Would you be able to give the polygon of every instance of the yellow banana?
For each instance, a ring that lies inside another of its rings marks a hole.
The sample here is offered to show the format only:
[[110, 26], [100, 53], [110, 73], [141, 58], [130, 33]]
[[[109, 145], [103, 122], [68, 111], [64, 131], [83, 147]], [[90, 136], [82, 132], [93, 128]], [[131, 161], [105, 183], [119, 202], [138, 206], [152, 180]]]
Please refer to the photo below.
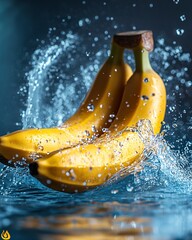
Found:
[[72, 117], [67, 120], [63, 126], [59, 128], [39, 129], [32, 129], [20, 130], [4, 136], [0, 136], [0, 154], [1, 156], [0, 161], [6, 164], [12, 165], [17, 161], [23, 159], [28, 163], [51, 152], [61, 148], [67, 148], [78, 144], [87, 139], [98, 137], [102, 132], [102, 128], [108, 128], [118, 110], [123, 93], [124, 87], [126, 82], [132, 74], [132, 70], [128, 64], [124, 63], [123, 56], [124, 49], [112, 41], [112, 46], [111, 53], [108, 59], [102, 67], [97, 75], [92, 87], [86, 98], [76, 113]]
[[[144, 149], [144, 144], [141, 137], [136, 129], [137, 122], [143, 119], [150, 121], [153, 130], [155, 134], [159, 133], [166, 109], [166, 92], [164, 84], [160, 77], [151, 67], [149, 60], [148, 51], [153, 50], [153, 43], [152, 32], [147, 31], [120, 34], [115, 36], [116, 41], [120, 44], [124, 44], [124, 47], [133, 48], [136, 64], [136, 69], [132, 76], [127, 83], [124, 92], [121, 104], [115, 120], [109, 128], [110, 133], [103, 135], [97, 139], [93, 143], [81, 145], [70, 148], [57, 151], [42, 159], [37, 162], [30, 164], [30, 173], [46, 186], [60, 191], [71, 192], [79, 192], [101, 185], [119, 171], [127, 167], [128, 172], [133, 170], [134, 166], [139, 162]], [[144, 132], [145, 136], [148, 133]]]

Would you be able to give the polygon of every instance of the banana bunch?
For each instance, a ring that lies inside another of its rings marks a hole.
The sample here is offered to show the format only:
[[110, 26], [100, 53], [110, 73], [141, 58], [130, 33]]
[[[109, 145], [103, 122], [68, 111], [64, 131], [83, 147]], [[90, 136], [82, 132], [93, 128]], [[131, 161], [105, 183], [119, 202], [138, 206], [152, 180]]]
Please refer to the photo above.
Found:
[[[132, 49], [134, 53], [136, 68], [133, 74], [127, 82], [124, 91], [119, 109], [113, 122], [109, 128], [108, 132], [102, 135], [94, 141], [68, 148], [59, 149], [29, 165], [30, 173], [46, 186], [59, 191], [70, 192], [78, 192], [93, 188], [102, 184], [115, 175], [119, 171], [127, 168], [127, 173], [131, 172], [141, 159], [142, 154], [144, 150], [144, 143], [142, 138], [138, 129], [142, 121], [150, 121], [154, 134], [158, 134], [161, 128], [161, 124], [164, 119], [166, 108], [166, 92], [164, 84], [161, 78], [151, 67], [149, 59], [149, 52], [153, 50], [153, 37], [151, 31], [141, 31], [137, 32], [131, 32], [121, 33], [114, 36], [115, 43], [124, 48]], [[147, 128], [144, 126], [144, 133]]]
[[103, 133], [102, 129], [107, 129], [110, 125], [119, 108], [124, 89], [126, 82], [132, 74], [132, 71], [129, 65], [124, 62], [123, 57], [124, 48], [120, 46], [113, 40], [112, 42], [111, 53], [109, 57], [102, 67], [97, 75], [92, 87], [88, 93], [87, 96], [75, 114], [70, 118], [59, 128], [39, 129], [30, 129], [20, 130], [0, 137], [0, 161], [5, 164], [13, 166], [18, 161], [23, 160], [29, 163], [54, 151], [63, 148], [68, 148], [96, 138]]

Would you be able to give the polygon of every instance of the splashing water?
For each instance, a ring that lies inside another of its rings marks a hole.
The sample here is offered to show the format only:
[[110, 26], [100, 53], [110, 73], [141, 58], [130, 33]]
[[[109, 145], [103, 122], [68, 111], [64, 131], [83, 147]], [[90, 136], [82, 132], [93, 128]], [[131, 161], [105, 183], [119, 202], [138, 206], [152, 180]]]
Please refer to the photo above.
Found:
[[[22, 116], [23, 128], [34, 127], [41, 128], [61, 125], [65, 119], [72, 115], [79, 105], [89, 88], [99, 68], [107, 57], [109, 53], [106, 47], [95, 53], [94, 57], [83, 47], [81, 38], [76, 34], [71, 31], [67, 33], [63, 32], [58, 36], [51, 38], [50, 43], [37, 49], [32, 56], [30, 69], [26, 76], [28, 90], [26, 110], [22, 112]], [[191, 156], [187, 155], [189, 150], [182, 153], [171, 148], [162, 135], [145, 142], [146, 149], [151, 149], [152, 146], [153, 151], [146, 151], [146, 155], [147, 161], [142, 161], [142, 163], [134, 174], [128, 178], [127, 191], [141, 191], [148, 190], [155, 187], [187, 192], [192, 192], [190, 162]], [[175, 41], [172, 46], [166, 45], [165, 39], [159, 38], [156, 43], [156, 47], [151, 56], [152, 67], [161, 75], [164, 80], [168, 94], [167, 98], [168, 102], [168, 117], [167, 122], [164, 126], [164, 132], [171, 140], [178, 141], [183, 147], [185, 143], [188, 148], [191, 143], [184, 138], [180, 138], [178, 132], [185, 132], [183, 115], [179, 115], [180, 107], [181, 93], [185, 88], [187, 92], [191, 87], [191, 82], [188, 78], [188, 66], [191, 62], [191, 58], [189, 53], [184, 53], [181, 46], [177, 46]], [[127, 55], [126, 60], [133, 67], [134, 63], [132, 55]], [[184, 107], [189, 113], [189, 101], [184, 101]], [[117, 179], [122, 174], [118, 174], [109, 182], [114, 182], [113, 179]], [[86, 21], [81, 20], [79, 24], [85, 24]], [[85, 64], [79, 64], [79, 59]], [[168, 122], [171, 118], [171, 124]]]
[[[188, 75], [191, 58], [190, 53], [184, 53], [182, 47], [174, 43], [168, 44], [163, 37], [156, 40], [156, 47], [151, 56], [152, 67], [163, 77], [166, 86], [168, 107], [166, 119], [163, 128], [163, 134], [154, 136], [149, 125], [141, 126], [137, 129], [145, 145], [145, 151], [139, 165], [127, 176], [128, 168], [117, 174], [107, 183], [103, 186], [81, 195], [70, 196], [66, 194], [53, 191], [43, 186], [30, 176], [27, 169], [19, 167], [13, 170], [9, 167], [1, 168], [0, 177], [1, 195], [3, 218], [0, 227], [10, 226], [13, 220], [12, 216], [17, 216], [19, 224], [18, 229], [32, 226], [33, 219], [44, 210], [45, 218], [39, 218], [38, 228], [49, 232], [57, 230], [57, 226], [61, 224], [61, 219], [57, 216], [70, 216], [72, 223], [79, 221], [73, 215], [78, 215], [84, 217], [88, 215], [99, 217], [99, 223], [101, 220], [100, 216], [110, 215], [114, 216], [113, 223], [118, 215], [126, 214], [130, 216], [139, 216], [138, 212], [148, 212], [144, 216], [158, 215], [151, 220], [157, 221], [163, 221], [158, 224], [162, 236], [162, 231], [167, 234], [170, 230], [166, 228], [169, 224], [167, 219], [159, 220], [158, 211], [164, 213], [170, 206], [167, 201], [162, 202], [164, 198], [173, 199], [172, 193], [178, 193], [187, 194], [192, 192], [191, 169], [191, 162], [192, 154], [190, 136], [192, 128], [192, 122], [190, 105], [192, 82]], [[43, 44], [33, 53], [29, 68], [26, 74], [26, 86], [20, 87], [20, 93], [24, 99], [26, 109], [21, 114], [23, 128], [36, 127], [36, 128], [58, 126], [75, 112], [84, 97], [101, 65], [109, 54], [109, 45], [101, 46], [100, 50], [91, 52], [85, 45], [79, 35], [72, 31], [62, 32], [56, 36], [49, 36], [49, 42]], [[127, 222], [126, 218], [124, 222], [120, 222], [116, 233], [122, 233]], [[78, 23], [80, 28], [89, 23], [90, 19], [81, 19]], [[125, 59], [134, 67], [133, 55], [127, 54]], [[107, 41], [112, 36], [105, 30], [103, 38]], [[134, 230], [137, 229], [137, 222], [132, 219], [128, 226], [133, 225]], [[179, 205], [185, 204], [181, 198], [175, 202]], [[90, 46], [94, 46], [100, 41], [94, 37], [94, 42]], [[23, 206], [19, 210], [17, 204]], [[7, 203], [12, 203], [11, 208]], [[187, 232], [192, 227], [186, 228]], [[185, 216], [191, 216], [188, 212]], [[113, 23], [116, 30], [117, 25]], [[173, 1], [177, 4], [180, 1]], [[141, 130], [143, 126], [145, 131]], [[50, 224], [54, 223], [54, 227]]]

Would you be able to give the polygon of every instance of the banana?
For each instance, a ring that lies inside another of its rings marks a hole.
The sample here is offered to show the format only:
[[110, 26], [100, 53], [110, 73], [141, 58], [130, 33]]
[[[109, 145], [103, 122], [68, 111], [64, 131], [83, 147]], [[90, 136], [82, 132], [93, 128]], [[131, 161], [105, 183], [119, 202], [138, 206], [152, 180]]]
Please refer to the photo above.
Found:
[[[141, 31], [137, 32], [130, 32], [117, 34], [114, 39], [117, 43], [124, 47], [133, 49], [136, 63], [136, 69], [126, 85], [120, 107], [115, 119], [109, 129], [109, 133], [103, 135], [98, 138], [92, 143], [81, 145], [66, 149], [62, 149], [52, 153], [48, 156], [29, 165], [31, 175], [35, 177], [43, 184], [55, 190], [67, 192], [81, 192], [93, 188], [102, 184], [115, 175], [119, 171], [126, 169], [127, 174], [133, 170], [135, 166], [142, 158], [142, 154], [144, 150], [144, 143], [139, 130], [138, 122], [144, 121], [150, 121], [152, 130], [157, 135], [160, 131], [162, 122], [164, 118], [166, 109], [166, 92], [164, 84], [160, 77], [151, 67], [149, 59], [149, 53], [153, 48], [153, 39], [151, 31]], [[141, 135], [147, 135], [147, 129], [144, 125]]]
[[70, 147], [76, 145], [89, 139], [95, 138], [102, 134], [102, 129], [108, 128], [118, 110], [121, 100], [126, 82], [132, 74], [132, 71], [129, 65], [124, 62], [123, 57], [124, 48], [121, 47], [113, 41], [112, 42], [111, 54], [98, 73], [92, 87], [84, 101], [76, 113], [63, 124], [60, 128], [38, 129], [32, 129], [20, 130], [4, 136], [0, 136], [0, 160], [2, 163], [14, 166], [14, 163], [22, 159], [28, 163], [43, 156], [45, 156], [49, 153], [58, 149]]

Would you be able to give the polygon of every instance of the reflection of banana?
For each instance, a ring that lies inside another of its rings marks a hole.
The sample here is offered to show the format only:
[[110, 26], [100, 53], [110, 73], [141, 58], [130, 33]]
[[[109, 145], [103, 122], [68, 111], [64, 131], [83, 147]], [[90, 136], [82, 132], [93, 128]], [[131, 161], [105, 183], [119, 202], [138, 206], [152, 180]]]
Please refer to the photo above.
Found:
[[30, 162], [39, 157], [61, 148], [64, 148], [79, 144], [85, 139], [99, 136], [102, 132], [102, 128], [108, 128], [118, 110], [122, 97], [125, 84], [131, 75], [132, 71], [128, 64], [124, 64], [123, 55], [124, 48], [120, 47], [113, 40], [112, 45], [111, 54], [99, 72], [91, 89], [83, 103], [75, 114], [70, 119], [66, 121], [62, 128], [38, 129], [30, 129], [17, 131], [7, 135], [0, 137], [0, 154], [4, 157], [0, 159], [4, 164], [8, 164], [7, 160], [11, 159], [10, 165], [23, 158], [28, 162]]
[[[116, 118], [109, 129], [111, 134], [102, 136], [93, 143], [85, 145], [82, 145], [71, 148], [58, 151], [30, 165], [30, 173], [44, 184], [49, 187], [60, 191], [73, 192], [83, 191], [90, 188], [103, 184], [108, 179], [121, 169], [128, 168], [128, 172], [132, 171], [134, 166], [139, 160], [144, 149], [144, 145], [137, 131], [131, 131], [130, 128], [135, 127], [138, 121], [142, 119], [146, 119], [150, 120], [153, 130], [155, 134], [159, 133], [166, 109], [166, 91], [162, 80], [151, 68], [148, 56], [148, 51], [153, 49], [153, 40], [151, 32], [146, 32], [127, 33], [123, 35], [118, 35], [117, 40], [121, 40], [124, 44], [127, 39], [127, 47], [133, 47], [136, 63], [136, 70], [127, 83], [119, 110], [117, 114]], [[133, 43], [137, 39], [136, 46], [129, 44], [130, 37]], [[122, 130], [127, 127], [127, 130]]]
[[[42, 217], [40, 219], [33, 217], [27, 217], [22, 223], [22, 228], [26, 230], [33, 229], [37, 229], [41, 231], [47, 232], [48, 229], [51, 234], [53, 240], [83, 240], [87, 239], [100, 240], [117, 240], [117, 239], [121, 240], [131, 238], [132, 240], [132, 236], [138, 236], [149, 233], [153, 230], [152, 228], [150, 219], [145, 217], [130, 217], [125, 215], [123, 216], [118, 216], [115, 218], [110, 216], [106, 217], [92, 217], [88, 216], [84, 217], [71, 214], [70, 216], [59, 216], [55, 215], [53, 220], [47, 217]], [[48, 240], [47, 235], [42, 234], [41, 240]], [[102, 212], [103, 214], [109, 212]], [[120, 207], [124, 207], [121, 204]]]

